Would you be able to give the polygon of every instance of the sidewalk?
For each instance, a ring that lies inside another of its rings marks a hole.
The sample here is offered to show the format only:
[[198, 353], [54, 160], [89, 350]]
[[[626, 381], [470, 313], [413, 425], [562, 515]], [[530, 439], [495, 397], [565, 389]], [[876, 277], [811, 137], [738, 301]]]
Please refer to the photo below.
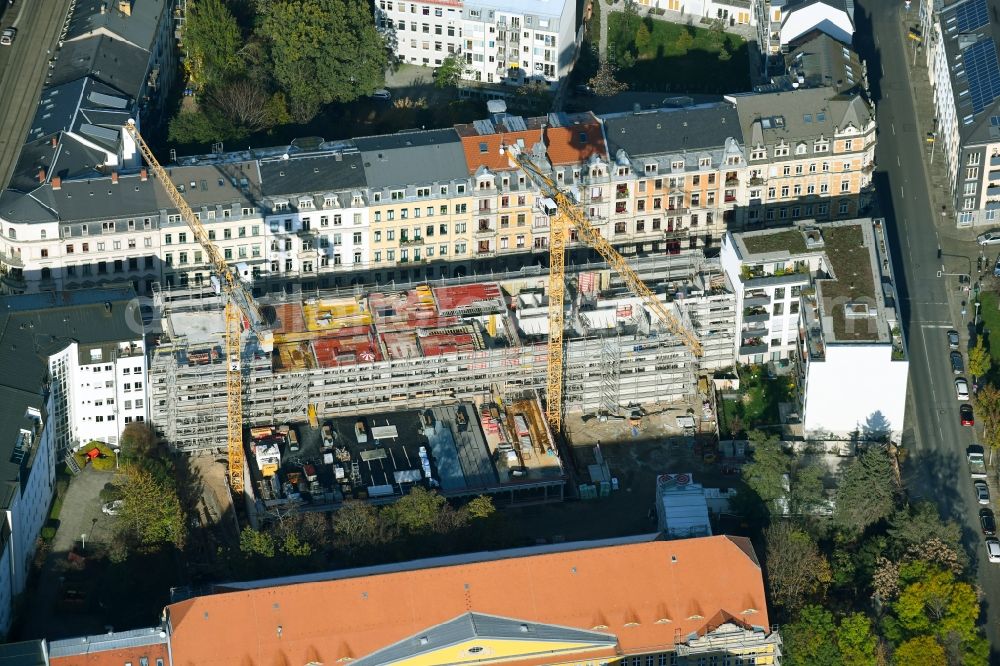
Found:
[[[888, 83], [884, 81], [882, 87], [883, 94], [908, 94], [907, 90], [912, 90], [912, 97], [917, 120], [918, 135], [923, 138], [933, 129], [936, 113], [933, 100], [933, 88], [930, 83], [924, 51], [917, 50], [914, 65], [913, 46], [907, 35], [908, 29], [915, 22], [914, 17], [901, 13], [899, 23], [900, 36], [907, 48], [906, 66], [908, 74], [909, 86]], [[949, 175], [946, 161], [939, 146], [933, 152], [933, 162], [931, 162], [933, 144], [924, 142], [922, 151], [929, 181], [927, 185], [938, 230], [942, 235], [952, 239], [970, 240], [976, 233], [972, 227], [958, 227], [952, 198], [949, 189]], [[946, 211], [946, 219], [942, 219], [941, 210]], [[879, 131], [887, 131], [883, 126]]]

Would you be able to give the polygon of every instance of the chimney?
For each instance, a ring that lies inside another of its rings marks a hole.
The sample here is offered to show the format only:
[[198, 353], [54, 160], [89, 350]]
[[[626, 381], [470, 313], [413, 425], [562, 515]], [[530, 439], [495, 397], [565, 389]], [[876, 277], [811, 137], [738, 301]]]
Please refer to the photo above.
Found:
[[53, 190], [61, 190], [61, 177], [57, 176], [53, 176], [51, 180], [51, 186]]
[[50, 141], [51, 145], [52, 148], [56, 148], [58, 144], [58, 139], [56, 136], [52, 136]]
[[146, 167], [142, 167], [140, 170], [140, 179], [143, 183], [144, 182], [148, 180], [148, 171]]
[[102, 14], [102, 15], [106, 13], [106, 6], [103, 2], [100, 7], [100, 14]]
[[111, 175], [112, 180], [112, 184], [117, 185], [119, 181], [119, 175], [117, 171], [113, 171]]
[[44, 168], [40, 168], [38, 172], [38, 182], [40, 183], [44, 183], [46, 178], [46, 171]]

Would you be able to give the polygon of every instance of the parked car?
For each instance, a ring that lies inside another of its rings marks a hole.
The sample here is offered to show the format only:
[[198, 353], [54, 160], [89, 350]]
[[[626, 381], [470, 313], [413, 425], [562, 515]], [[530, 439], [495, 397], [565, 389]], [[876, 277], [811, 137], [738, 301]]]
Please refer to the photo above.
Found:
[[960, 345], [960, 339], [959, 334], [957, 330], [949, 330], [947, 334], [949, 348], [953, 350], [958, 350]]
[[977, 480], [973, 484], [977, 494], [977, 500], [980, 505], [988, 505], [990, 501], [989, 489], [985, 481]]
[[372, 93], [371, 97], [374, 99], [383, 100], [391, 100], [391, 94], [389, 90], [385, 89], [378, 89]]
[[16, 37], [17, 30], [14, 28], [8, 28], [3, 30], [0, 34], [0, 45], [11, 45]]
[[984, 508], [979, 511], [979, 515], [982, 532], [986, 536], [995, 536], [996, 532], [996, 525], [994, 513], [988, 508]]
[[102, 512], [107, 515], [114, 516], [118, 514], [120, 510], [123, 505], [124, 501], [120, 499], [105, 503], [102, 507]]
[[989, 562], [994, 563], [1000, 563], [1000, 540], [993, 538], [985, 539], [986, 542], [987, 554]]
[[975, 426], [973, 406], [966, 404], [960, 406], [960, 420], [962, 426]]
[[1000, 230], [994, 230], [982, 234], [977, 237], [977, 242], [979, 245], [986, 246], [1000, 243]]
[[953, 351], [950, 354], [950, 361], [954, 375], [961, 375], [964, 371], [964, 363], [961, 352]]
[[958, 401], [969, 401], [969, 388], [967, 380], [960, 377], [955, 380], [955, 386]]

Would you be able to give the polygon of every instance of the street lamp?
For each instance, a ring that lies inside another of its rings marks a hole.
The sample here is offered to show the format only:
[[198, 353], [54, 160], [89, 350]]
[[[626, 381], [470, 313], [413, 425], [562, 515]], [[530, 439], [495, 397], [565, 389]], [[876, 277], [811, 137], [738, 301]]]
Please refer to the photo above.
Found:
[[974, 304], [976, 309], [975, 314], [974, 328], [978, 331], [978, 320], [979, 310], [981, 303], [977, 300]]
[[85, 551], [87, 534], [82, 532], [81, 536], [82, 544], [82, 551]]
[[116, 465], [116, 470], [120, 469], [119, 468], [119, 459], [120, 447], [115, 446], [117, 447], [112, 448], [115, 455]]

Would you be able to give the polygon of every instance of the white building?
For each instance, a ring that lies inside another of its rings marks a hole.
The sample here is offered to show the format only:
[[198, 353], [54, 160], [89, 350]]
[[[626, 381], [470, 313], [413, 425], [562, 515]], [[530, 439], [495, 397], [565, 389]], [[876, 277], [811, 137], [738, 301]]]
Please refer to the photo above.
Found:
[[751, 0], [637, 0], [640, 8], [654, 7], [675, 12], [681, 12], [687, 16], [721, 20], [729, 26], [742, 25], [756, 26], [756, 18]]
[[819, 31], [832, 37], [848, 47], [852, 44], [854, 31], [854, 0], [753, 0], [753, 9], [761, 52], [766, 56], [763, 60], [765, 73], [783, 68], [782, 54], [791, 42], [813, 31]]
[[735, 289], [738, 301], [739, 360], [754, 362], [785, 357], [798, 361], [799, 394], [804, 436], [817, 439], [848, 438], [852, 433], [897, 435], [902, 431], [908, 372], [908, 361], [897, 308], [897, 299], [889, 249], [881, 220], [861, 219], [817, 225], [801, 223], [791, 228], [727, 234], [722, 250], [723, 267]]
[[[124, 409], [126, 396], [145, 395], [145, 365], [142, 351], [142, 324], [131, 292], [118, 289], [2, 297], [0, 301], [0, 365], [3, 369], [0, 385], [0, 476], [3, 487], [1, 502], [5, 520], [0, 530], [0, 634], [7, 634], [12, 623], [12, 601], [24, 591], [30, 563], [52, 499], [57, 455], [61, 456], [61, 443], [80, 437], [116, 442], [127, 416], [145, 419], [145, 399], [139, 408]], [[140, 374], [128, 393], [120, 379], [135, 378], [136, 367]], [[101, 353], [101, 364], [94, 357], [95, 350]]]
[[476, 82], [522, 84], [531, 81], [554, 83], [569, 74], [576, 48], [576, 3], [572, 0], [427, 0], [420, 2], [402, 2], [395, 0], [379, 0], [375, 11], [380, 28], [388, 34], [398, 57], [406, 63], [437, 67], [451, 54], [459, 54], [464, 66], [462, 78]]

